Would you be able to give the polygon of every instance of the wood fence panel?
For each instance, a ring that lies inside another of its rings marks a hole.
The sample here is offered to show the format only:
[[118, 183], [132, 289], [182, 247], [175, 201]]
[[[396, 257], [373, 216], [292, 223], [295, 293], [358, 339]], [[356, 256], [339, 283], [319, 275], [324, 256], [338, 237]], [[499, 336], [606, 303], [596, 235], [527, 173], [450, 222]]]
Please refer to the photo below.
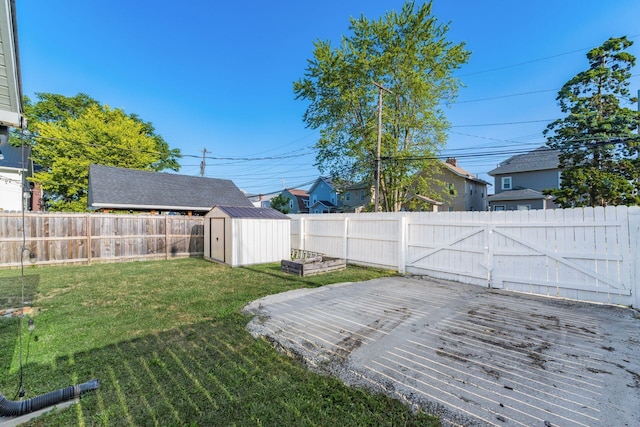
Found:
[[38, 265], [164, 259], [172, 257], [203, 256], [203, 217], [195, 217], [143, 215], [84, 214], [62, 213], [24, 213], [25, 232], [23, 237], [23, 213], [8, 213], [0, 212], [0, 267], [19, 267], [24, 245], [26, 258], [32, 252]]

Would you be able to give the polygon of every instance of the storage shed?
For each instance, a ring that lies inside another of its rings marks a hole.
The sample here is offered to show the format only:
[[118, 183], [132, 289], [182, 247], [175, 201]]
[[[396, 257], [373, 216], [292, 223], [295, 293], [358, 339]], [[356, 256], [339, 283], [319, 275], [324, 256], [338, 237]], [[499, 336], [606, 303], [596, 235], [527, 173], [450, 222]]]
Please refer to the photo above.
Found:
[[291, 247], [290, 224], [290, 218], [276, 210], [269, 208], [216, 206], [210, 212], [205, 215], [204, 228], [204, 259], [223, 263], [234, 267], [254, 264], [279, 262], [283, 259], [289, 259]]

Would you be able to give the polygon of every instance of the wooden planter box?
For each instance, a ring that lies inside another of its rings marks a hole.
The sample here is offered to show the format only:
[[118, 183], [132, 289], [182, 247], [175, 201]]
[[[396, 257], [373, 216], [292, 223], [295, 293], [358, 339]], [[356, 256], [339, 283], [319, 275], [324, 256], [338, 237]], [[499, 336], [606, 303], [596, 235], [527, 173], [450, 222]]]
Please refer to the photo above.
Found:
[[281, 260], [281, 267], [282, 271], [300, 276], [307, 276], [325, 273], [331, 271], [341, 270], [346, 268], [346, 261], [343, 259], [322, 256], [317, 257], [293, 260]]

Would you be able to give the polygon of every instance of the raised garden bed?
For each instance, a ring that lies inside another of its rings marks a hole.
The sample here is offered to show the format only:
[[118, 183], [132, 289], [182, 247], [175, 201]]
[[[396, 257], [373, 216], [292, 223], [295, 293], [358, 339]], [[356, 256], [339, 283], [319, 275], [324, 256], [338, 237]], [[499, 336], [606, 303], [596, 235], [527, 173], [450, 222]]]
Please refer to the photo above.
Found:
[[321, 256], [316, 256], [314, 257], [291, 260], [281, 260], [281, 267], [282, 271], [300, 276], [307, 276], [325, 273], [331, 271], [342, 270], [346, 268], [346, 262], [344, 259]]

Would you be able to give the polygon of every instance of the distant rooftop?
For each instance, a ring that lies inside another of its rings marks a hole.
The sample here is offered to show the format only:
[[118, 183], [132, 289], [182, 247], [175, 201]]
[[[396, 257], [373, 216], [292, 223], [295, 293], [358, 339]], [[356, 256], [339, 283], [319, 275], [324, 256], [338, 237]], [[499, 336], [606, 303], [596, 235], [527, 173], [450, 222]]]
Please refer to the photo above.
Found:
[[524, 154], [513, 156], [498, 165], [498, 167], [487, 173], [492, 176], [496, 175], [521, 172], [535, 171], [540, 170], [559, 169], [559, 151], [543, 146]]
[[88, 207], [99, 209], [162, 210], [191, 211], [207, 212], [215, 206], [254, 207], [251, 203], [232, 181], [223, 179], [208, 178], [114, 167], [91, 164], [89, 172]]

